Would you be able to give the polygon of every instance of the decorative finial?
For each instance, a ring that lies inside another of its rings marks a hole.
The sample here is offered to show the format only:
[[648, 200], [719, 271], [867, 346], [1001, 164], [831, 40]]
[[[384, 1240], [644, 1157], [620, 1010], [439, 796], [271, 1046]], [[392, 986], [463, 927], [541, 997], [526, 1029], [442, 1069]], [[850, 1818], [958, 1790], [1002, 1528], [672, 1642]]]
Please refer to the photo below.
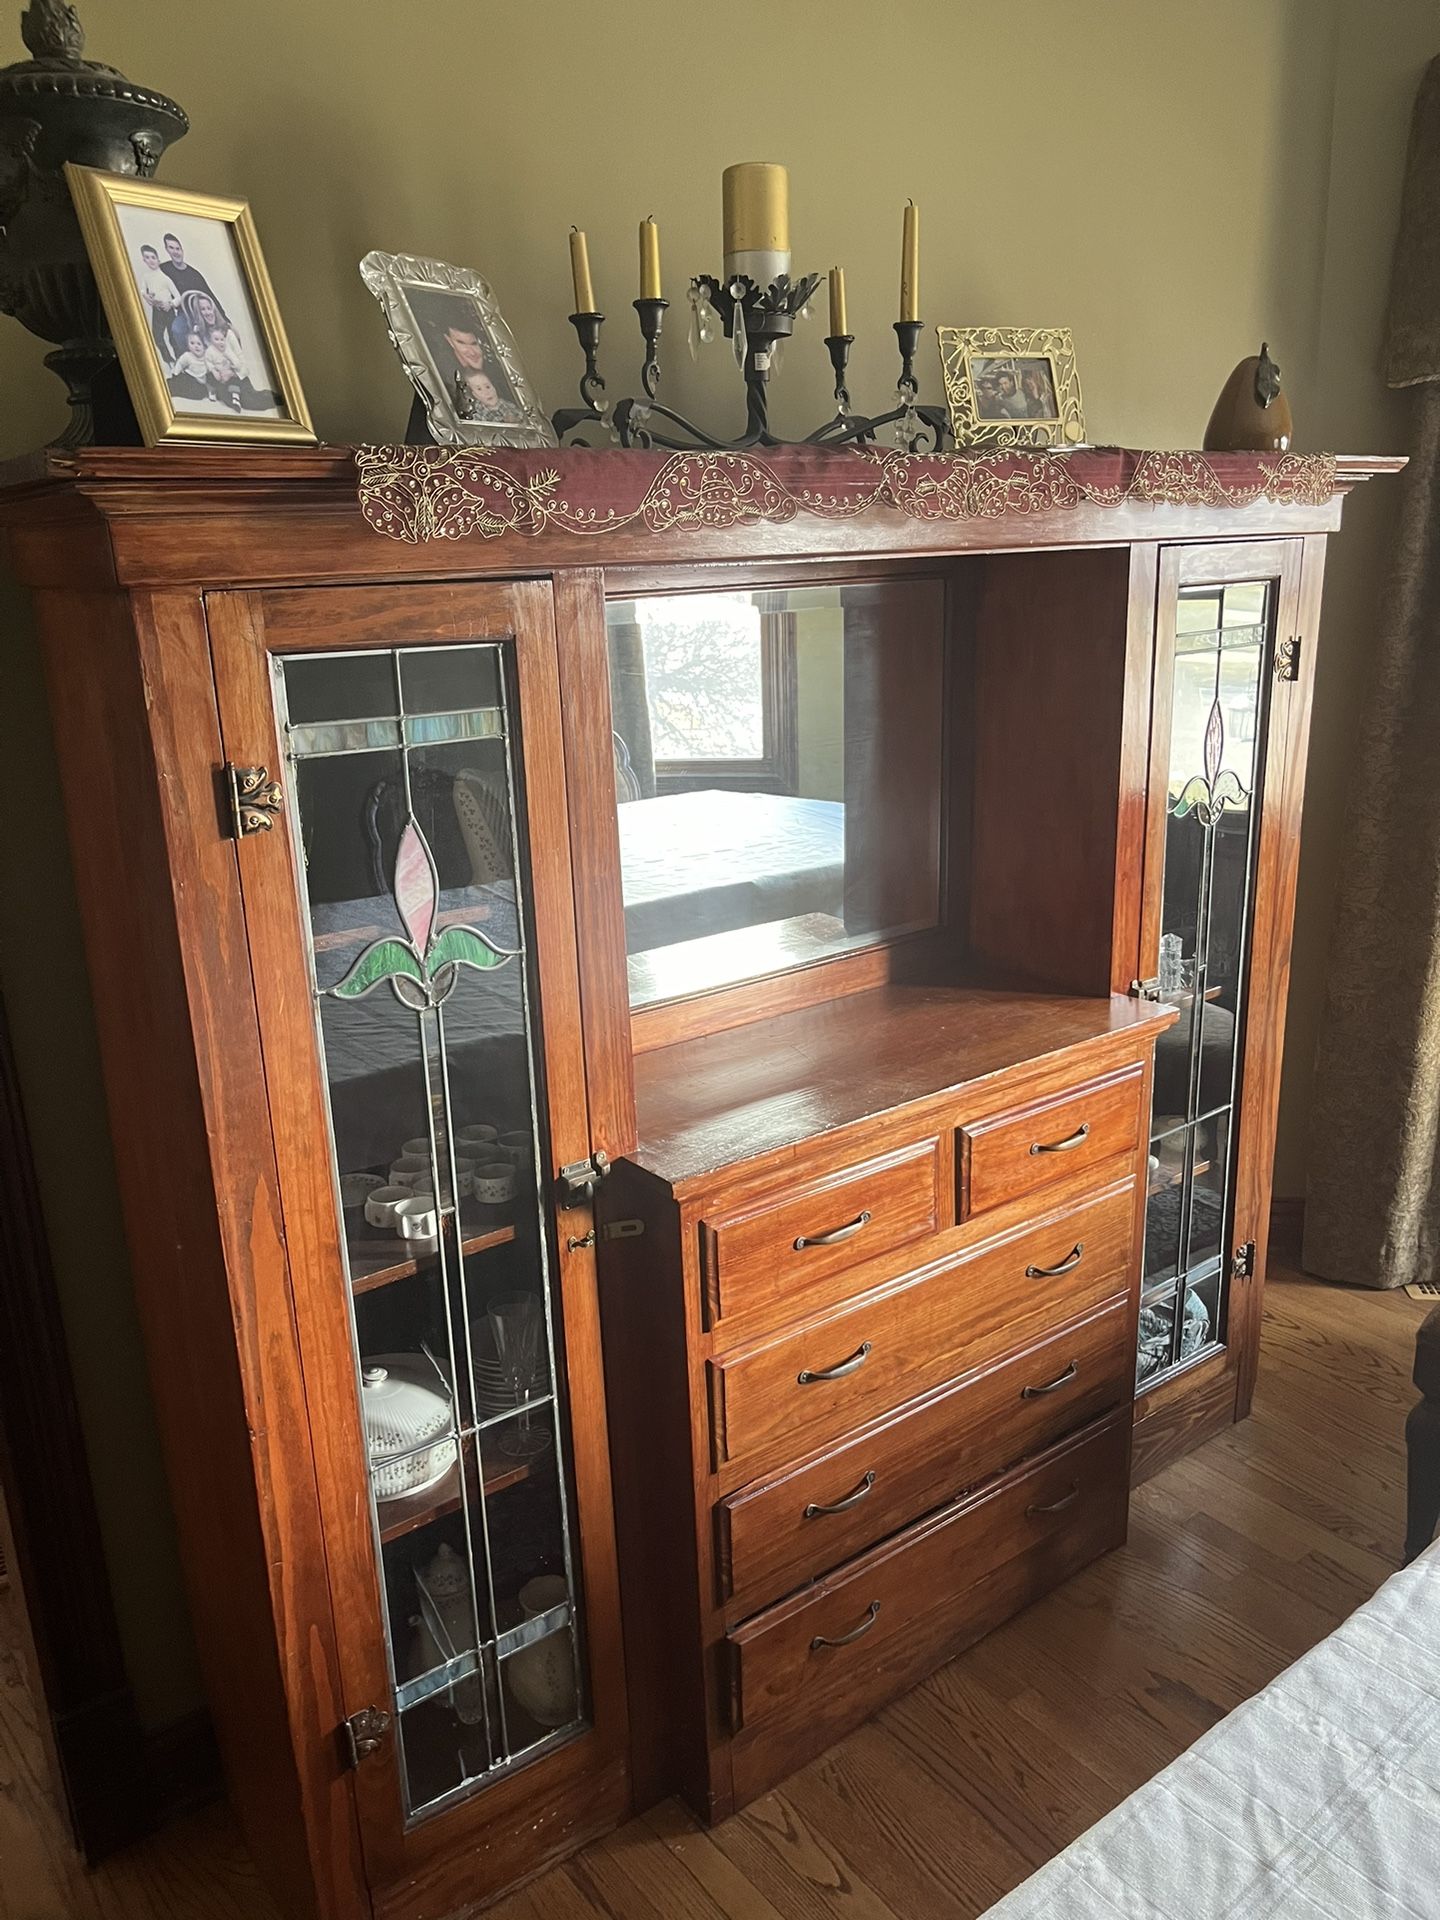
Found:
[[1262, 409], [1268, 409], [1281, 390], [1281, 375], [1279, 367], [1269, 356], [1268, 343], [1263, 342], [1256, 367], [1254, 388], [1256, 400]]
[[49, 62], [78, 63], [84, 56], [85, 36], [76, 7], [65, 0], [29, 0], [29, 4], [21, 19], [21, 33], [24, 44], [34, 59]]

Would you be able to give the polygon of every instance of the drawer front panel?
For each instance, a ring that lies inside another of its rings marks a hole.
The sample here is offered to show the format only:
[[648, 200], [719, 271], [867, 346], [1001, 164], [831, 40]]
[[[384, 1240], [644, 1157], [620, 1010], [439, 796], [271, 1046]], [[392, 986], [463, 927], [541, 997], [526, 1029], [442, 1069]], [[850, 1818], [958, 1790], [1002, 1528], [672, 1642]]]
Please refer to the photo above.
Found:
[[1129, 1399], [1134, 1367], [1128, 1299], [1123, 1300], [1044, 1339], [1013, 1359], [1005, 1360], [789, 1474], [733, 1495], [717, 1508], [721, 1575], [730, 1596], [750, 1610], [767, 1604], [1029, 1454]]
[[1130, 1415], [1127, 1407], [988, 1488], [876, 1549], [819, 1585], [734, 1630], [728, 1639], [737, 1798], [744, 1802], [833, 1740], [937, 1664], [1125, 1538]]
[[935, 1233], [941, 1224], [942, 1172], [939, 1140], [932, 1137], [757, 1203], [701, 1218], [698, 1247], [708, 1325], [714, 1326], [723, 1319], [771, 1314], [781, 1307], [813, 1308], [846, 1294], [836, 1277]]
[[849, 1434], [851, 1430], [1106, 1302], [1126, 1289], [1130, 1279], [1134, 1217], [1134, 1184], [1127, 1179], [1092, 1199], [963, 1256], [773, 1340], [710, 1361], [716, 1461], [735, 1461], [751, 1454], [791, 1457]]
[[1133, 1154], [1140, 1140], [1142, 1069], [1136, 1068], [1124, 1074], [1093, 1083], [1062, 1096], [959, 1128], [959, 1150], [966, 1217], [1082, 1172], [1120, 1154]]

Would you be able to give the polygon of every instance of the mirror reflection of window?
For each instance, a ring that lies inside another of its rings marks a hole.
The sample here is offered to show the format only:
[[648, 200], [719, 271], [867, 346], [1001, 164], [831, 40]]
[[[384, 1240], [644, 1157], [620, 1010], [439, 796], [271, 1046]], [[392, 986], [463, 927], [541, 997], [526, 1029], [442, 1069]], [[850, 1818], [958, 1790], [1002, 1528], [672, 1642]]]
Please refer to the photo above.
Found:
[[937, 580], [911, 580], [873, 585], [693, 593], [611, 602], [608, 612], [614, 755], [632, 1005], [644, 1006], [780, 971], [934, 924], [938, 915], [943, 589]]

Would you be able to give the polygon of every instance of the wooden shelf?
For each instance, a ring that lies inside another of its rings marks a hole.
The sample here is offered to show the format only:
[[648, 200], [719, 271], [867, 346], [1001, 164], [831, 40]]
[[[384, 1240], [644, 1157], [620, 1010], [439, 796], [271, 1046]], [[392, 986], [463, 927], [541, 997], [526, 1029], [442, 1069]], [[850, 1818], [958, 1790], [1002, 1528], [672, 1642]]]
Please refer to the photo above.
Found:
[[[416, 1274], [422, 1261], [435, 1256], [431, 1255], [396, 1260], [397, 1251], [406, 1244], [395, 1235], [383, 1235], [370, 1228], [368, 1237], [347, 1242], [352, 1291], [358, 1295]], [[513, 1212], [512, 1206], [486, 1206], [468, 1204], [462, 1207], [460, 1251], [468, 1256], [515, 1240], [516, 1232], [513, 1220], [504, 1217]]]
[[[380, 1540], [386, 1544], [438, 1519], [460, 1510], [462, 1503], [460, 1470], [458, 1462], [436, 1486], [378, 1504]], [[518, 1461], [503, 1463], [492, 1461], [483, 1483], [483, 1494], [488, 1498], [528, 1479], [535, 1461]], [[467, 1465], [473, 1456], [473, 1443], [466, 1441], [465, 1446]], [[474, 1474], [472, 1466], [469, 1471], [473, 1489]]]
[[[1147, 1195], [1154, 1195], [1178, 1185], [1183, 1178], [1184, 1168], [1161, 1166], [1148, 1172]], [[1209, 1159], [1195, 1163], [1194, 1175], [1197, 1180], [1210, 1171], [1212, 1163]]]

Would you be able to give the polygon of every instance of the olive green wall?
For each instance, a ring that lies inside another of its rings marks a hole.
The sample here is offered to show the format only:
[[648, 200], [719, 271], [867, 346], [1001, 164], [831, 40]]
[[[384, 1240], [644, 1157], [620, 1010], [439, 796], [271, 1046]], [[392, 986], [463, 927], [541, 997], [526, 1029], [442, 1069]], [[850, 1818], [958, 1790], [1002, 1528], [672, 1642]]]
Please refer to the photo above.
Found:
[[[180, 99], [195, 130], [162, 164], [162, 180], [250, 198], [320, 432], [333, 440], [399, 435], [408, 397], [355, 264], [369, 248], [436, 254], [489, 275], [546, 403], [568, 399], [576, 373], [565, 231], [575, 221], [588, 231], [599, 300], [611, 316], [604, 362], [616, 390], [632, 379], [637, 220], [658, 218], [670, 298], [666, 392], [719, 421], [736, 385], [717, 348], [697, 370], [684, 352], [684, 279], [719, 262], [720, 169], [735, 158], [773, 158], [789, 165], [797, 267], [847, 266], [857, 400], [878, 407], [891, 391], [901, 205], [911, 195], [923, 206], [922, 310], [928, 321], [1069, 323], [1074, 329], [1092, 437], [1131, 444], [1196, 445], [1223, 376], [1266, 336], [1283, 366], [1304, 445], [1388, 446], [1399, 426], [1375, 374], [1378, 319], [1408, 103], [1434, 31], [1430, 0], [1350, 7], [1336, 0], [1034, 0], [1010, 10], [968, 0], [830, 0], [824, 7], [741, 0], [707, 9], [590, 1], [238, 0], [216, 27], [147, 0], [81, 0], [92, 53]], [[4, 751], [11, 810], [0, 859], [3, 978], [20, 1054], [128, 1650], [144, 1715], [164, 1721], [196, 1695], [116, 1219], [43, 702], [24, 620], [8, 601]], [[1286, 1181], [1294, 1183], [1336, 828], [1384, 502], [1378, 487], [1361, 507], [1365, 535], [1341, 543], [1320, 690], [1287, 1121]], [[0, 453], [27, 448], [57, 431], [61, 409], [38, 342], [0, 322]], [[827, 398], [820, 323], [792, 344], [776, 404], [780, 430], [809, 427]], [[8, 29], [0, 59], [22, 51]], [[923, 376], [937, 392], [933, 346]]]

